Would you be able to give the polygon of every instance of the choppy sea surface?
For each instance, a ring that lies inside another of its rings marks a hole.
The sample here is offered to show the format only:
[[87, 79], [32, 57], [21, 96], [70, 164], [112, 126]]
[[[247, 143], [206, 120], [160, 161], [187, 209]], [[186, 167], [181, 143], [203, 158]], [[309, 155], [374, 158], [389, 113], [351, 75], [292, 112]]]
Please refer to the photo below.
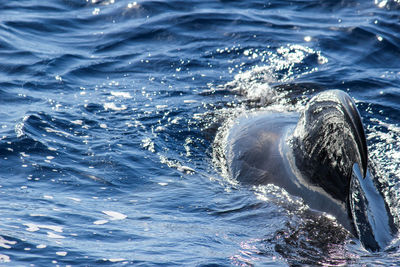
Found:
[[67, 266], [178, 265], [197, 266], [355, 265], [400, 265], [400, 245], [396, 238], [388, 249], [374, 253], [368, 251], [330, 216], [311, 210], [302, 201], [273, 186], [248, 187], [229, 179], [219, 158], [224, 142], [224, 133], [238, 115], [260, 109], [271, 109], [285, 111], [301, 110], [308, 97], [317, 92], [329, 89], [342, 89], [355, 99], [365, 126], [370, 158], [379, 168], [377, 179], [386, 180], [385, 196], [398, 223], [400, 219], [400, 39], [400, 2], [396, 0], [340, 1], [208, 1], [45, 0], [41, 1], [20, 0], [0, 2], [0, 264], [6, 266]]

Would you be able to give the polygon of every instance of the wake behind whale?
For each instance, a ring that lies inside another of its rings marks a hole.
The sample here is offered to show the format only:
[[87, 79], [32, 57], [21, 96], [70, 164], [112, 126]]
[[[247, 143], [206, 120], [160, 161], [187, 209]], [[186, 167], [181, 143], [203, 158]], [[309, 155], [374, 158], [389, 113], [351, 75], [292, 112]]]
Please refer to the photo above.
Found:
[[349, 95], [339, 90], [330, 90], [318, 94], [311, 99], [302, 113], [292, 112], [279, 113], [269, 112], [255, 112], [238, 118], [233, 126], [229, 129], [224, 154], [229, 177], [244, 184], [256, 185], [271, 184], [284, 188], [290, 194], [301, 197], [310, 208], [333, 215], [339, 223], [355, 236], [359, 238], [365, 248], [374, 251], [384, 248], [389, 245], [397, 231], [392, 217], [373, 176], [373, 164], [368, 164], [367, 148], [363, 126], [360, 116], [353, 101]]

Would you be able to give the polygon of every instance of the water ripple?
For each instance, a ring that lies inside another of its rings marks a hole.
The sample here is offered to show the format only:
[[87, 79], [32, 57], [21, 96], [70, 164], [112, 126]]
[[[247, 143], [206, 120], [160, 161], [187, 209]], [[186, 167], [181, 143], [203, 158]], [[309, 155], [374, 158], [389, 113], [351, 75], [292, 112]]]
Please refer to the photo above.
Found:
[[227, 179], [214, 166], [223, 137], [223, 130], [236, 116], [256, 109], [301, 110], [307, 97], [326, 89], [343, 89], [355, 98], [366, 128], [371, 157], [379, 166], [380, 179], [386, 179], [389, 185], [386, 196], [394, 213], [398, 211], [398, 153], [400, 114], [398, 85], [400, 80], [398, 60], [400, 48], [398, 0], [354, 1], [182, 1], [79, 0], [59, 1], [47, 0], [39, 3], [24, 1], [4, 1], [0, 3], [0, 162], [0, 203], [3, 207], [0, 234], [0, 262], [11, 265], [119, 265], [132, 264], [155, 265], [328, 265], [397, 264], [399, 258], [398, 245], [394, 244], [392, 250], [376, 254], [368, 253], [331, 218], [311, 212], [300, 200], [292, 197], [277, 187], [247, 188]]

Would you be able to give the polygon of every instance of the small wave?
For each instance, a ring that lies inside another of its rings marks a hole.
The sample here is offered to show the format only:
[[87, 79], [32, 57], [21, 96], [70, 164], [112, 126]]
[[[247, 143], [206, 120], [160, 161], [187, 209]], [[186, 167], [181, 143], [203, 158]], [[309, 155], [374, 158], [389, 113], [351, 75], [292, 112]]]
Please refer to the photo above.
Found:
[[400, 215], [399, 217], [400, 206], [398, 200], [400, 197], [399, 190], [400, 192], [400, 184], [399, 180], [400, 176], [400, 153], [398, 148], [400, 147], [400, 127], [376, 118], [371, 118], [367, 130], [366, 134], [369, 145], [369, 154], [371, 159], [376, 165], [376, 177], [382, 184], [387, 185], [383, 190], [385, 199], [394, 217], [396, 225], [400, 225]]

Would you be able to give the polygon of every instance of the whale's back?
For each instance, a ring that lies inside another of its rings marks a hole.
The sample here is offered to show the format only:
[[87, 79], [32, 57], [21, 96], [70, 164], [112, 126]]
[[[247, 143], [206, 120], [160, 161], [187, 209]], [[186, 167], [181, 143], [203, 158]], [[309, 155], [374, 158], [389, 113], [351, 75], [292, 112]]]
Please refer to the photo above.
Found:
[[243, 183], [250, 184], [267, 184], [271, 183], [283, 187], [288, 186], [284, 179], [289, 175], [284, 166], [286, 166], [284, 153], [286, 144], [286, 136], [295, 126], [298, 120], [298, 115], [295, 113], [263, 113], [253, 116], [248, 116], [241, 118], [231, 130], [228, 139], [228, 143], [225, 154], [229, 172], [232, 178]]

